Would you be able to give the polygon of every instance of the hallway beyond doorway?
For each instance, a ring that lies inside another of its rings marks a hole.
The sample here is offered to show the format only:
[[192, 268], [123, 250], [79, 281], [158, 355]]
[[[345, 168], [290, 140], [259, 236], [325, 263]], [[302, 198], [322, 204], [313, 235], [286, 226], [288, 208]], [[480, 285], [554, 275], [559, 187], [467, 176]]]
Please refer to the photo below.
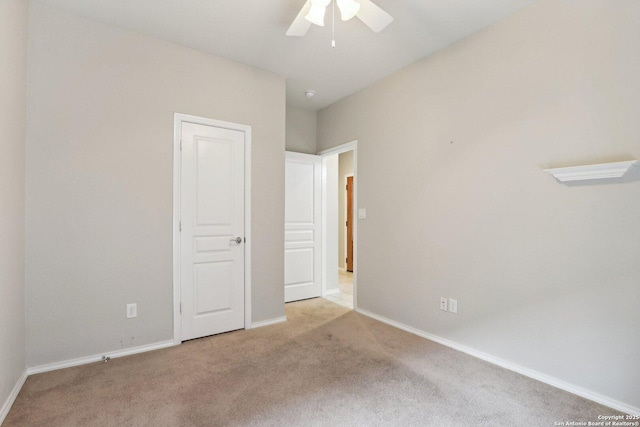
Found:
[[340, 292], [325, 296], [324, 298], [339, 305], [353, 309], [353, 273], [345, 271], [338, 271], [338, 283]]

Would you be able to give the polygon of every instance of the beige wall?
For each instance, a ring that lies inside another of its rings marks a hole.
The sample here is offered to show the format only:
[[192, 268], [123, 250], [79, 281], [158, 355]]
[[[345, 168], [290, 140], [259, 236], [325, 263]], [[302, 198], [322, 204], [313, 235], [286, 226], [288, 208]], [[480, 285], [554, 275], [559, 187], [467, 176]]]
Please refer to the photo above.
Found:
[[348, 151], [339, 155], [338, 191], [338, 233], [339, 237], [338, 254], [338, 267], [342, 269], [346, 269], [346, 254], [345, 250], [346, 228], [346, 181], [345, 176], [353, 173], [353, 151]]
[[290, 106], [286, 106], [286, 150], [289, 151], [311, 154], [316, 154], [316, 112], [302, 109]]
[[12, 390], [25, 370], [24, 256], [25, 152], [27, 28], [28, 4], [27, 0], [0, 0], [0, 179], [0, 392], [0, 424], [2, 420], [3, 407]]
[[[639, 408], [640, 404], [640, 309], [640, 166], [633, 169], [625, 179], [563, 186], [541, 170], [548, 167], [640, 158], [640, 24], [640, 2], [634, 0], [565, 2], [542, 0], [511, 17], [401, 71], [318, 113], [318, 149], [358, 139], [358, 207], [367, 209], [367, 219], [358, 223], [358, 303], [362, 308], [488, 354]], [[440, 296], [458, 298], [459, 315], [438, 310]]]
[[[32, 366], [172, 339], [172, 176], [173, 114], [179, 112], [252, 126], [252, 224], [253, 322], [284, 316], [283, 301], [285, 86], [283, 77], [159, 40], [138, 35], [62, 12], [34, 2], [30, 14], [28, 96], [26, 255], [27, 307], [27, 364]], [[125, 319], [125, 304], [138, 303], [138, 318]]]

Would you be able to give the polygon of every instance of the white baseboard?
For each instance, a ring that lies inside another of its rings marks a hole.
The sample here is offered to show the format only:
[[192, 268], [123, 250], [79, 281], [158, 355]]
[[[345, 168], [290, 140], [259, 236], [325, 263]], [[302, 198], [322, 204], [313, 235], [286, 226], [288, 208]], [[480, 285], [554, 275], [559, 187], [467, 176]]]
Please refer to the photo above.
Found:
[[2, 406], [0, 410], [0, 426], [3, 423], [18, 395], [28, 376], [27, 370], [25, 370], [14, 386], [11, 392]]
[[340, 289], [338, 288], [336, 289], [326, 290], [323, 296], [332, 295], [340, 293]]
[[104, 355], [110, 358], [117, 358], [140, 353], [156, 350], [169, 347], [176, 345], [173, 340], [156, 343], [111, 352], [107, 352], [79, 358], [32, 367], [27, 369], [27, 374], [29, 375], [51, 371], [101, 361]]
[[457, 343], [438, 336], [427, 333], [418, 329], [384, 317], [360, 308], [356, 308], [355, 311], [361, 314], [418, 336], [435, 342], [512, 371], [590, 400], [614, 409], [628, 414], [640, 416], [640, 408], [616, 400], [577, 386], [528, 368], [512, 363], [491, 355]]
[[280, 323], [285, 322], [288, 320], [286, 316], [282, 316], [277, 318], [266, 320], [251, 323], [251, 327], [252, 329], [271, 325]]

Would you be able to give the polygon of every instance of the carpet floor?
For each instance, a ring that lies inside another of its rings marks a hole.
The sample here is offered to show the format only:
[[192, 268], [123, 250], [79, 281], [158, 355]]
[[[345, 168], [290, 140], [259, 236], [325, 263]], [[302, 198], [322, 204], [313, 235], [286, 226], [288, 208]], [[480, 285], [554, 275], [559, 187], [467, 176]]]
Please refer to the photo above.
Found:
[[597, 421], [598, 415], [616, 415], [616, 411], [389, 326], [322, 299], [313, 299], [285, 305], [288, 322], [251, 330], [242, 330], [186, 342], [176, 347], [30, 376], [24, 385], [5, 421], [4, 426], [490, 426], [553, 426], [554, 422]]

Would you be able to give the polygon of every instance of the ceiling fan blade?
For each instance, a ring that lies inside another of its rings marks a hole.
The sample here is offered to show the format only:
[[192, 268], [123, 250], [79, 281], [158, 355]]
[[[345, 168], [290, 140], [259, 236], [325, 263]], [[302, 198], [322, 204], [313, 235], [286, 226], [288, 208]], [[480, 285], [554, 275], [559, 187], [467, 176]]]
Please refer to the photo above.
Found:
[[369, 0], [358, 0], [361, 6], [359, 11], [356, 16], [375, 32], [378, 33], [393, 21], [393, 17]]
[[310, 21], [306, 20], [305, 17], [308, 13], [311, 7], [311, 1], [307, 0], [298, 14], [289, 28], [286, 33], [287, 36], [294, 36], [301, 37], [305, 35], [310, 27], [312, 25]]

